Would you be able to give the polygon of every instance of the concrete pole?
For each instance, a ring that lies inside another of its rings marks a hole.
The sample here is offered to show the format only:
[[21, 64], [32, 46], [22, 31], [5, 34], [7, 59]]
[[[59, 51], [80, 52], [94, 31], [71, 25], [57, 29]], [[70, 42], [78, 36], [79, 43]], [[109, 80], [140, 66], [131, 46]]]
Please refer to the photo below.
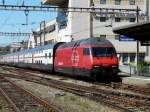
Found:
[[[138, 76], [140, 71], [139, 70], [139, 41], [137, 39], [137, 74]], [[139, 21], [139, 7], [137, 5], [137, 24]]]
[[45, 43], [46, 33], [45, 35], [46, 31], [45, 32], [46, 28], [46, 23], [44, 19], [43, 24], [44, 24], [43, 27], [44, 39], [44, 44], [43, 42], [44, 46], [46, 42]]
[[[92, 13], [88, 13], [90, 14], [89, 23], [89, 30], [90, 28], [89, 33], [90, 38], [93, 38], [93, 18]], [[90, 7], [94, 6], [93, 5], [93, 0], [88, 0], [90, 1], [89, 6]]]
[[149, 5], [149, 0], [147, 0], [146, 3], [146, 9], [147, 17], [146, 15], [147, 19], [148, 21], [149, 19], [149, 14], [150, 10], [149, 12], [149, 7], [150, 3]]
[[[149, 21], [149, 14], [150, 10], [149, 7], [150, 3], [149, 0], [146, 0], [146, 20]], [[146, 48], [146, 52], [147, 60], [145, 60], [150, 62], [150, 47], [148, 45]]]
[[41, 46], [42, 34], [42, 24], [40, 22], [40, 46]]

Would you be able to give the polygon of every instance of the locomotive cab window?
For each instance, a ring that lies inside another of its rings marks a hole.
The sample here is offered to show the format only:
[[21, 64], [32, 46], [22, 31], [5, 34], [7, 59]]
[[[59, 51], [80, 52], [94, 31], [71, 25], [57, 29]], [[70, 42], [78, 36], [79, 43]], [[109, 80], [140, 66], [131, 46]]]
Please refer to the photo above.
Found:
[[95, 57], [103, 57], [112, 56], [116, 56], [116, 50], [114, 48], [108, 47], [93, 47], [92, 50], [92, 55]]
[[90, 55], [90, 49], [88, 48], [84, 48], [83, 51], [83, 55], [88, 56], [86, 55]]

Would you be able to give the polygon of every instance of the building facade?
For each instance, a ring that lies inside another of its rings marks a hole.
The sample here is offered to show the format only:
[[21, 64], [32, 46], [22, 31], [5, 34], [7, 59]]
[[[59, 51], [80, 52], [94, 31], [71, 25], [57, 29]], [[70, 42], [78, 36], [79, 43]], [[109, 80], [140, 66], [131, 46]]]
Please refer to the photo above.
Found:
[[[48, 33], [46, 37], [50, 38], [54, 38], [54, 41], [63, 41], [70, 42], [68, 41], [78, 40], [86, 38], [98, 37], [102, 38], [106, 38], [112, 42], [115, 47], [117, 51], [120, 62], [120, 64], [135, 63], [136, 63], [137, 59], [136, 50], [137, 52], [137, 42], [134, 40], [130, 39], [127, 37], [118, 35], [113, 33], [113, 28], [135, 23], [137, 22], [137, 10], [136, 12], [137, 6], [138, 6], [140, 10], [139, 16], [138, 17], [139, 21], [145, 21], [146, 19], [146, 14], [147, 10], [146, 5], [146, 0], [44, 0], [43, 3], [45, 4], [61, 6], [66, 7], [87, 7], [102, 8], [106, 9], [98, 12], [92, 13], [67, 12], [61, 10], [61, 7], [55, 22], [52, 24], [55, 24], [55, 30], [52, 30], [54, 31]], [[140, 46], [140, 62], [144, 61], [145, 60], [146, 52], [146, 47], [142, 46]], [[120, 9], [129, 9], [128, 11], [118, 10]], [[110, 10], [112, 9], [119, 9], [117, 10]], [[135, 9], [134, 10], [136, 11], [129, 11], [131, 10]], [[54, 34], [55, 35], [51, 36], [50, 35]], [[47, 26], [49, 26], [48, 23]]]
[[56, 42], [57, 37], [56, 39], [57, 36], [58, 38], [58, 30], [57, 23], [56, 19], [54, 19], [52, 20], [47, 23], [44, 21], [43, 20], [40, 24], [40, 27], [35, 31], [33, 33], [35, 42], [35, 46], [40, 46], [45, 45]]

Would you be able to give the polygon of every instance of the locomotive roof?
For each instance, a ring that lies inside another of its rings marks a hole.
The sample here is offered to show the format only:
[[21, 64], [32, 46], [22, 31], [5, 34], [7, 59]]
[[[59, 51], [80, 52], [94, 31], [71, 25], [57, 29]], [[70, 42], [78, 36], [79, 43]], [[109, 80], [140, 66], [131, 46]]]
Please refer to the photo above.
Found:
[[110, 45], [108, 46], [112, 45], [110, 41], [106, 39], [102, 39], [98, 37], [93, 37], [95, 38], [90, 38], [76, 41], [70, 42], [62, 45], [58, 48], [72, 47], [78, 45]]

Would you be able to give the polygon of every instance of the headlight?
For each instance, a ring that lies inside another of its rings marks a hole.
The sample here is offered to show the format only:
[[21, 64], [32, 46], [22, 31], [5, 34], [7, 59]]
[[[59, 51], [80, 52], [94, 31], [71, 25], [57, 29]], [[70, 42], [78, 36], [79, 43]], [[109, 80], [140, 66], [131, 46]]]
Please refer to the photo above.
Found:
[[95, 65], [94, 68], [99, 68], [99, 66], [97, 65]]
[[117, 68], [117, 66], [112, 66], [112, 68]]

